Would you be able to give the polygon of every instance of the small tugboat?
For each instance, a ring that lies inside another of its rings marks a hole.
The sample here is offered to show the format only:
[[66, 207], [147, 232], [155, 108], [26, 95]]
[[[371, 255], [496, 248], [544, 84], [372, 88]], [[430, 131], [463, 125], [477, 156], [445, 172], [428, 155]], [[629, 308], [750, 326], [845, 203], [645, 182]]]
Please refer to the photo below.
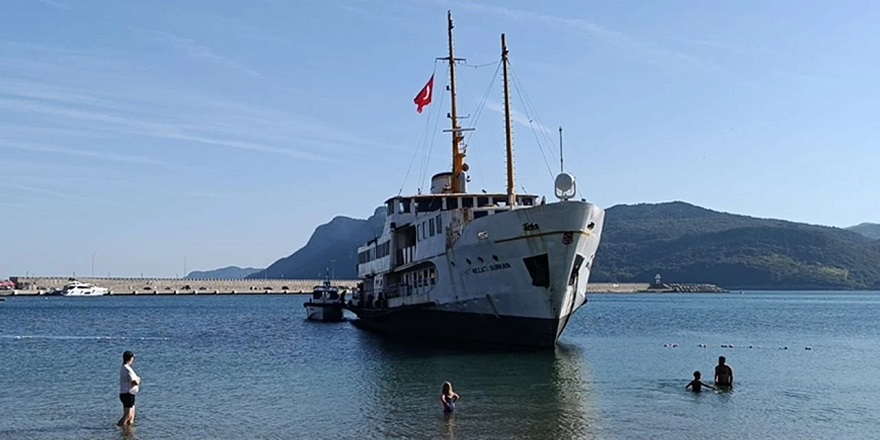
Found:
[[340, 289], [332, 285], [329, 277], [320, 285], [316, 285], [313, 289], [312, 298], [304, 304], [307, 314], [307, 319], [311, 321], [338, 322], [343, 320], [344, 291], [340, 295]]

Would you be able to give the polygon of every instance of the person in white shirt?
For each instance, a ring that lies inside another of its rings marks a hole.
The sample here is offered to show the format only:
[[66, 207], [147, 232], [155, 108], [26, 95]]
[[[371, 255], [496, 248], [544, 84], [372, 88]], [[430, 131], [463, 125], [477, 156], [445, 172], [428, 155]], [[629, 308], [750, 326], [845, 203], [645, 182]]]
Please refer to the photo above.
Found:
[[123, 417], [118, 421], [117, 426], [128, 426], [133, 425], [135, 418], [135, 396], [138, 392], [141, 381], [140, 377], [135, 373], [132, 367], [135, 357], [134, 353], [126, 350], [123, 354], [123, 364], [120, 370], [119, 395], [121, 401], [123, 405]]

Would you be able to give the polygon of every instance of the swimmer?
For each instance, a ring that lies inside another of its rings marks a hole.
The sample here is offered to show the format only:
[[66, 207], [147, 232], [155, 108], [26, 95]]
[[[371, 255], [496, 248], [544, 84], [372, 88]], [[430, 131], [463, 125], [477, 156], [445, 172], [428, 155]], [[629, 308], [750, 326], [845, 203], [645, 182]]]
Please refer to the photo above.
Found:
[[716, 388], [712, 386], [707, 384], [706, 384], [701, 381], [701, 375], [700, 371], [695, 371], [693, 374], [694, 380], [688, 383], [685, 388], [686, 390], [690, 389], [692, 391], [696, 393], [700, 393], [703, 387], [707, 387], [714, 390]]
[[455, 408], [455, 402], [460, 399], [460, 396], [456, 393], [453, 390], [452, 384], [449, 382], [444, 382], [442, 387], [441, 400], [445, 413], [452, 413]]

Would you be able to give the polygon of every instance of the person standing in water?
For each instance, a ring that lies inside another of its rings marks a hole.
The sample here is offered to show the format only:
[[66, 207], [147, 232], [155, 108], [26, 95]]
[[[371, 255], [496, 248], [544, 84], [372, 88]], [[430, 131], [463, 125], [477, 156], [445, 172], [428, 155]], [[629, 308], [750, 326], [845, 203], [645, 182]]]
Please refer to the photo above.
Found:
[[453, 390], [452, 384], [449, 382], [444, 382], [442, 387], [441, 400], [444, 410], [444, 412], [448, 414], [453, 412], [455, 408], [455, 402], [460, 399], [460, 396], [456, 393]]
[[700, 371], [695, 371], [693, 374], [694, 380], [693, 380], [687, 384], [685, 389], [687, 390], [689, 389], [694, 392], [697, 393], [701, 392], [702, 387], [707, 387], [711, 389], [716, 389], [713, 386], [706, 384], [701, 381], [701, 375]]
[[732, 368], [728, 365], [726, 365], [726, 359], [724, 356], [720, 356], [718, 360], [718, 364], [715, 368], [715, 374], [714, 378], [716, 387], [732, 388], [733, 382], [733, 373]]
[[140, 377], [135, 373], [132, 367], [135, 357], [134, 353], [130, 351], [125, 351], [122, 356], [123, 360], [123, 364], [120, 369], [119, 392], [119, 397], [123, 407], [123, 415], [116, 425], [121, 427], [133, 425], [135, 418], [135, 397], [138, 392], [141, 381]]

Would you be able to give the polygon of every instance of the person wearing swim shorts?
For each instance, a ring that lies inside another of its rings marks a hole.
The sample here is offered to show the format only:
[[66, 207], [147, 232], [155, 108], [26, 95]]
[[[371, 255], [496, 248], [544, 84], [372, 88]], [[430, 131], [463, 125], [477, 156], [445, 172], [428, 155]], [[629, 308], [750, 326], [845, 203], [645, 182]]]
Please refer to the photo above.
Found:
[[120, 369], [119, 379], [119, 397], [123, 407], [123, 415], [116, 425], [121, 427], [134, 425], [135, 417], [135, 397], [138, 392], [141, 381], [140, 377], [135, 373], [132, 367], [135, 357], [134, 353], [126, 350], [123, 354], [123, 363]]

